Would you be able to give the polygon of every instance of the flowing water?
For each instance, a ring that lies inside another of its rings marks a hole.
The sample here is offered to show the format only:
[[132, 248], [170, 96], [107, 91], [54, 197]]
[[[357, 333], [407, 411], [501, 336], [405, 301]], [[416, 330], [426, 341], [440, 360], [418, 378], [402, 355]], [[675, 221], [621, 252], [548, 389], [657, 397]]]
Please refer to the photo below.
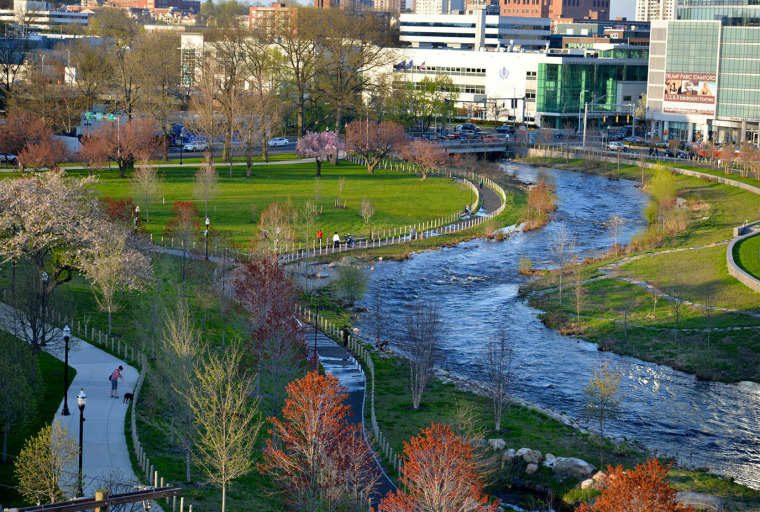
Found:
[[[515, 344], [515, 384], [512, 392], [521, 399], [582, 420], [583, 392], [596, 364], [604, 360], [624, 371], [622, 386], [625, 399], [621, 416], [604, 427], [609, 434], [637, 439], [657, 453], [677, 456], [680, 461], [734, 477], [741, 483], [760, 489], [760, 456], [758, 428], [760, 405], [760, 385], [753, 383], [726, 384], [700, 381], [685, 373], [630, 357], [597, 351], [596, 345], [559, 334], [543, 325], [526, 301], [517, 297], [518, 287], [526, 280], [517, 273], [522, 253], [530, 257], [537, 268], [551, 265], [551, 238], [557, 222], [543, 229], [526, 233], [517, 232], [503, 242], [476, 240], [448, 249], [419, 254], [406, 261], [375, 264], [370, 291], [361, 305], [371, 310], [375, 292], [382, 295], [384, 312], [390, 318], [384, 330], [391, 343], [399, 337], [406, 306], [421, 300], [436, 300], [449, 314], [450, 330], [442, 366], [461, 376], [478, 378], [477, 358], [490, 338], [503, 326]], [[542, 174], [555, 183], [559, 206], [557, 217], [577, 237], [577, 250], [585, 256], [605, 249], [614, 243], [603, 222], [614, 213], [626, 219], [619, 242], [624, 244], [645, 225], [641, 212], [648, 199], [632, 182], [558, 170], [539, 170], [507, 164], [507, 168], [526, 181], [533, 181]], [[368, 336], [371, 329], [370, 314], [364, 314], [357, 324]]]

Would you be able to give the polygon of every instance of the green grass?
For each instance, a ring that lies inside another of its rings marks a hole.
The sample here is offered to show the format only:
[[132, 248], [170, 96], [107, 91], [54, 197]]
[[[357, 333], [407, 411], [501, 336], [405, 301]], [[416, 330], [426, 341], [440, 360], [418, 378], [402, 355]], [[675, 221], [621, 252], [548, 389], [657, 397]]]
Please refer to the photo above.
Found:
[[[17, 507], [31, 505], [25, 501], [14, 487], [19, 483], [14, 474], [15, 467], [12, 463], [20, 452], [27, 438], [37, 434], [42, 428], [53, 420], [61, 403], [61, 387], [63, 368], [63, 362], [44, 352], [39, 352], [36, 357], [41, 377], [43, 382], [34, 417], [30, 418], [25, 428], [8, 435], [8, 464], [0, 466], [0, 503], [5, 507]], [[76, 370], [70, 366], [68, 371], [70, 382], [75, 378]], [[78, 434], [70, 432], [74, 437]]]
[[736, 264], [748, 273], [756, 278], [760, 278], [760, 249], [760, 237], [755, 236], [740, 241], [734, 245], [733, 254]]
[[[413, 174], [380, 170], [371, 175], [366, 172], [366, 168], [342, 161], [339, 166], [323, 165], [319, 206], [321, 212], [309, 237], [312, 241], [317, 230], [322, 228], [327, 239], [335, 230], [344, 237], [347, 232], [359, 236], [370, 230], [359, 214], [359, 204], [365, 196], [375, 204], [375, 211], [371, 224], [375, 230], [409, 225], [453, 214], [463, 209], [470, 196], [449, 179], [432, 177], [422, 181]], [[273, 201], [298, 207], [315, 196], [315, 163], [261, 166], [254, 167], [252, 178], [245, 178], [243, 166], [234, 166], [234, 177], [230, 179], [227, 168], [220, 168], [220, 193], [209, 205], [209, 215], [214, 229], [231, 233], [235, 242], [246, 249], [250, 237], [257, 232], [250, 209], [254, 204], [256, 219]], [[193, 195], [193, 178], [196, 168], [160, 168], [165, 177], [164, 196], [150, 207], [150, 222], [143, 225], [155, 237], [161, 237], [171, 217], [172, 203], [179, 200], [194, 201], [203, 216], [205, 207]], [[97, 187], [98, 193], [120, 199], [132, 196], [128, 180], [119, 178], [117, 170], [101, 172]], [[334, 208], [340, 176], [346, 179], [343, 196], [347, 209]], [[138, 197], [135, 201], [141, 208], [141, 217], [145, 217], [146, 207]], [[86, 171], [70, 170], [69, 175], [84, 175]], [[299, 228], [298, 239], [305, 242], [305, 236]]]

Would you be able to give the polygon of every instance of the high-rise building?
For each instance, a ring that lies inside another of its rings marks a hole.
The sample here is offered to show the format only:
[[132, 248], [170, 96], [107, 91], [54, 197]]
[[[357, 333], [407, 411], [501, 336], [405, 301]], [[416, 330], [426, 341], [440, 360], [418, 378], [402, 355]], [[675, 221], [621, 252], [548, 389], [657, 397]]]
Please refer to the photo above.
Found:
[[755, 0], [681, 0], [678, 10], [678, 21], [652, 21], [647, 100], [648, 119], [653, 125], [654, 132], [664, 139], [678, 139], [690, 141], [741, 142], [760, 143], [760, 53], [757, 49], [760, 44], [760, 4]]
[[562, 19], [573, 20], [593, 20], [604, 21], [609, 20], [610, 0], [500, 0], [501, 16], [537, 17], [548, 18], [554, 21]]
[[464, 0], [414, 0], [414, 13], [421, 15], [434, 15], [449, 14], [455, 11], [463, 11], [465, 3]]
[[678, 0], [636, 0], [635, 17], [635, 21], [670, 20], [676, 20]]
[[275, 33], [280, 29], [287, 26], [291, 18], [295, 16], [297, 12], [297, 8], [292, 8], [283, 3], [274, 2], [271, 6], [255, 6], [249, 7], [249, 29], [254, 30], [261, 31], [271, 35]]

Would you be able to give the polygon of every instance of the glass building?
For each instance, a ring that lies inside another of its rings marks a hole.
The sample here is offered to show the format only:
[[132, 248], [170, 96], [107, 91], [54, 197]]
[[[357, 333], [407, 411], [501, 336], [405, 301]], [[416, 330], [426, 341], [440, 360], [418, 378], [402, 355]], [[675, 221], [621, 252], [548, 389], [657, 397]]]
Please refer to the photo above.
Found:
[[760, 2], [756, 0], [682, 0], [679, 10], [679, 21], [652, 22], [650, 54], [650, 71], [647, 92], [649, 118], [653, 123], [653, 132], [665, 139], [675, 138], [690, 141], [711, 140], [715, 142], [751, 142], [758, 145], [758, 124], [760, 120], [760, 22]]

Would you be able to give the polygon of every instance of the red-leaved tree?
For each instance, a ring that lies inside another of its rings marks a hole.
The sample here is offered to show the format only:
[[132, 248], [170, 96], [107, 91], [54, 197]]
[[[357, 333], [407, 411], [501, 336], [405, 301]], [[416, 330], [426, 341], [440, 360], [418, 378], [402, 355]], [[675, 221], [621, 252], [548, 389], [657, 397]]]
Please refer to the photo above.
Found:
[[388, 121], [379, 122], [366, 120], [355, 120], [346, 125], [346, 146], [348, 150], [353, 151], [361, 157], [364, 161], [369, 173], [372, 173], [380, 161], [387, 156], [397, 147], [405, 142], [405, 134], [403, 126], [399, 123]]
[[29, 114], [12, 114], [5, 117], [4, 122], [0, 123], [0, 154], [6, 157], [9, 155], [19, 155], [28, 144], [33, 143], [40, 142], [52, 136], [51, 131], [42, 118]]
[[351, 408], [343, 403], [347, 397], [347, 392], [336, 377], [310, 372], [303, 378], [292, 382], [287, 386], [288, 395], [281, 420], [275, 417], [267, 418], [274, 425], [270, 432], [276, 438], [269, 440], [264, 452], [265, 463], [260, 468], [273, 475], [283, 489], [285, 498], [294, 510], [334, 510], [343, 503], [349, 503], [352, 509], [363, 504], [363, 508], [368, 506], [368, 499], [374, 491], [378, 478], [374, 462], [358, 425], [348, 423], [347, 418]]
[[100, 199], [103, 210], [112, 222], [124, 225], [133, 225], [135, 214], [135, 205], [133, 200], [131, 197], [126, 199], [116, 199], [109, 196], [105, 196]]
[[192, 244], [195, 240], [199, 239], [203, 230], [198, 209], [191, 201], [177, 201], [173, 203], [172, 210], [174, 216], [167, 225], [166, 231], [166, 235], [173, 239], [173, 245], [181, 250], [182, 257], [181, 274], [183, 286], [183, 291], [186, 274], [186, 264], [187, 256]]
[[323, 132], [308, 132], [297, 142], [296, 151], [299, 156], [315, 158], [317, 166], [317, 171], [316, 176], [321, 176], [321, 166], [324, 161], [337, 159], [338, 153], [343, 148], [343, 144], [334, 132], [327, 131]]
[[249, 323], [250, 336], [244, 343], [252, 357], [259, 377], [259, 392], [271, 396], [272, 414], [276, 414], [280, 410], [286, 384], [296, 378], [304, 374], [308, 365], [308, 352], [304, 333], [293, 315], [295, 309], [298, 292], [296, 286], [278, 262], [276, 255], [259, 254], [251, 261], [239, 267], [233, 285], [237, 301]]
[[484, 485], [479, 475], [477, 462], [474, 455], [474, 450], [470, 443], [454, 434], [450, 427], [434, 423], [404, 445], [404, 469], [401, 488], [385, 497], [379, 505], [379, 512], [462, 512], [466, 511], [495, 512], [500, 510], [499, 502], [489, 503], [483, 492]]
[[25, 168], [30, 168], [34, 170], [49, 169], [57, 168], [59, 164], [67, 161], [69, 154], [67, 146], [60, 140], [55, 138], [52, 135], [40, 141], [27, 144], [24, 148], [18, 155], [18, 162]]
[[447, 166], [453, 165], [455, 161], [454, 157], [449, 156], [446, 147], [436, 142], [427, 141], [420, 139], [414, 139], [401, 146], [399, 152], [401, 158], [415, 165], [422, 176], [423, 181], [429, 173], [442, 169]]
[[82, 147], [80, 151], [80, 157], [94, 162], [115, 161], [119, 167], [120, 177], [125, 177], [127, 169], [133, 167], [136, 160], [149, 160], [154, 153], [160, 148], [161, 142], [155, 133], [156, 125], [152, 120], [144, 119], [132, 119], [125, 123], [105, 125], [101, 128], [82, 138]]
[[619, 464], [615, 469], [608, 465], [608, 475], [605, 479], [601, 495], [593, 505], [584, 504], [575, 510], [581, 512], [693, 512], [693, 508], [678, 503], [676, 499], [676, 490], [667, 483], [666, 478], [672, 465], [664, 466], [660, 464], [658, 459], [652, 458], [630, 470], [626, 470]]

